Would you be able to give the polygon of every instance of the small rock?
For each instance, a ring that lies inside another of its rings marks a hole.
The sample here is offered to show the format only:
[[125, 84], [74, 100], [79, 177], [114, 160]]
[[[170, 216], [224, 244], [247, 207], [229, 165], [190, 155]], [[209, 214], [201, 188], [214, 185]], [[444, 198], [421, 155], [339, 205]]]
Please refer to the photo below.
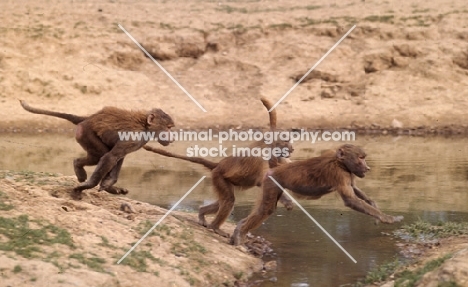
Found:
[[264, 267], [262, 268], [266, 271], [276, 271], [277, 267], [277, 263], [274, 259], [273, 261], [269, 261], [265, 263], [264, 262]]
[[407, 57], [403, 57], [398, 56], [394, 57], [393, 56], [392, 62], [394, 66], [399, 67], [407, 67], [409, 65], [409, 61]]
[[324, 89], [323, 91], [322, 89], [321, 96], [323, 98], [332, 98], [336, 95], [329, 89]]
[[236, 245], [236, 249], [238, 249], [238, 250], [243, 252], [246, 253], [248, 252], [247, 248], [245, 246], [241, 245], [237, 246]]
[[391, 124], [393, 128], [402, 128], [403, 126], [402, 122], [398, 121], [397, 119], [393, 119], [392, 123]]

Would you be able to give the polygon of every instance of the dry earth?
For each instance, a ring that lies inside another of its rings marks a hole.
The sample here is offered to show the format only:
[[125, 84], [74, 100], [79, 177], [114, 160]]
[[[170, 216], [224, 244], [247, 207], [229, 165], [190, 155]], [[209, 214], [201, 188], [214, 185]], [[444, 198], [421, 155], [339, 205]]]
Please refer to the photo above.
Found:
[[[231, 286], [244, 280], [255, 271], [260, 271], [263, 266], [261, 260], [248, 254], [244, 248], [236, 248], [228, 244], [226, 239], [206, 230], [197, 223], [196, 215], [179, 212], [172, 213], [118, 265], [117, 261], [168, 211], [156, 206], [91, 190], [86, 192], [82, 201], [71, 200], [70, 191], [77, 181], [72, 177], [63, 177], [55, 174], [0, 171], [0, 286], [194, 286]], [[136, 213], [128, 213], [120, 210], [121, 203], [129, 203]], [[233, 224], [226, 224], [223, 228], [232, 232]]]
[[[233, 127], [267, 126], [267, 118], [259, 100], [261, 95], [275, 101], [281, 98], [306, 71], [310, 68], [356, 23], [356, 28], [278, 107], [281, 128], [391, 127], [440, 129], [449, 126], [466, 130], [468, 100], [468, 11], [465, 1], [278, 1], [118, 1], [52, 1], [1, 1], [2, 25], [0, 29], [0, 110], [3, 116], [0, 124], [3, 129], [70, 127], [61, 121], [29, 114], [21, 109], [17, 99], [24, 99], [37, 106], [80, 114], [89, 114], [107, 105], [131, 108], [160, 107], [174, 117], [178, 128]], [[117, 25], [121, 24], [138, 41], [143, 44], [208, 112], [202, 112], [124, 33]]]

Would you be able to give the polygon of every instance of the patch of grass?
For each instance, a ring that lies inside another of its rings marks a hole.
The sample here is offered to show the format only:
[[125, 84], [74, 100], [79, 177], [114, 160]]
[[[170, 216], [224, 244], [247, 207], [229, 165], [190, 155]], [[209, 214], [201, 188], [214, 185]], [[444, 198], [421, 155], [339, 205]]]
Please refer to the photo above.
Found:
[[372, 16], [368, 16], [363, 19], [365, 21], [374, 22], [389, 23], [393, 23], [394, 17], [394, 15], [370, 15]]
[[221, 12], [225, 12], [229, 14], [234, 13], [241, 13], [245, 14], [249, 12], [248, 11], [246, 8], [241, 8], [233, 7], [228, 5], [224, 5], [219, 8], [216, 9]]
[[65, 30], [64, 30], [60, 28], [56, 28], [52, 35], [53, 37], [58, 39], [62, 39], [64, 34], [65, 34]]
[[394, 275], [398, 278], [395, 282], [395, 286], [415, 286], [415, 283], [422, 278], [423, 275], [435, 269], [440, 266], [448, 259], [452, 257], [451, 253], [444, 256], [427, 262], [424, 266], [413, 271], [406, 270]]
[[322, 6], [318, 5], [310, 5], [303, 7], [307, 10], [314, 10], [322, 8]]
[[204, 276], [205, 278], [211, 281], [213, 279], [211, 274], [209, 273], [205, 273]]
[[96, 271], [105, 273], [105, 271], [102, 265], [107, 262], [106, 261], [106, 260], [102, 258], [98, 257], [86, 257], [81, 253], [74, 253], [69, 256], [69, 258], [74, 259], [83, 264]]
[[182, 254], [188, 257], [188, 256], [199, 253], [204, 254], [207, 252], [206, 248], [195, 240], [194, 239], [194, 232], [188, 229], [184, 229], [181, 233], [175, 234], [174, 237], [178, 237], [182, 239], [184, 241], [182, 242], [173, 242], [171, 249], [172, 253], [175, 254]]
[[79, 85], [77, 88], [79, 89], [81, 93], [86, 94], [87, 92], [87, 86], [85, 85]]
[[30, 258], [37, 257], [37, 253], [41, 252], [40, 245], [45, 245], [49, 246], [53, 244], [62, 244], [74, 248], [74, 245], [70, 233], [66, 230], [50, 224], [45, 225], [45, 224], [39, 221], [32, 221], [40, 226], [41, 228], [33, 229], [28, 226], [30, 222], [27, 215], [21, 215], [15, 218], [10, 218], [0, 217], [0, 233], [9, 240], [5, 242], [0, 242], [0, 250], [11, 251], [26, 258]]
[[402, 17], [400, 19], [401, 21], [405, 21], [405, 22], [409, 20], [417, 20], [422, 18], [422, 16], [420, 15], [414, 15], [416, 16]]
[[102, 243], [100, 243], [97, 245], [104, 247], [112, 248], [113, 249], [117, 248], [117, 247], [109, 243], [109, 241], [105, 236], [101, 236]]
[[333, 17], [329, 19], [319, 19], [321, 20], [313, 19], [308, 17], [298, 18], [299, 22], [300, 21], [305, 23], [300, 25], [302, 27], [323, 24], [331, 24], [337, 26], [339, 25], [338, 20], [342, 18], [344, 20], [347, 22], [349, 21], [355, 23], [355, 18], [346, 16], [347, 17]]
[[280, 12], [286, 11], [303, 10], [314, 10], [322, 8], [322, 6], [318, 5], [295, 6], [284, 7], [266, 8], [258, 8], [249, 10], [245, 8], [233, 7], [234, 6], [224, 5], [222, 7], [218, 8], [216, 8], [217, 11], [224, 12], [229, 14], [234, 13], [243, 13], [241, 14], [259, 13]]
[[163, 29], [174, 30], [175, 28], [175, 27], [168, 23], [160, 22], [160, 28]]
[[420, 26], [425, 27], [430, 26], [430, 23], [426, 23], [426, 19], [427, 20], [430, 22], [432, 21], [426, 16], [418, 15], [414, 15], [416, 16], [402, 17], [399, 19], [404, 22], [411, 21], [415, 24], [407, 26]]
[[194, 278], [190, 276], [187, 276], [186, 279], [188, 283], [192, 286], [197, 285], [195, 284], [199, 281]]
[[238, 281], [239, 280], [243, 277], [244, 273], [241, 271], [234, 273], [234, 279], [235, 277]]
[[435, 225], [421, 220], [419, 220], [409, 225], [404, 225], [401, 229], [396, 232], [396, 234], [403, 237], [408, 236], [414, 239], [423, 240], [433, 238], [440, 238], [459, 235], [468, 234], [468, 223], [442, 222]]
[[5, 199], [6, 201], [8, 198], [8, 197], [4, 192], [0, 191], [0, 211], [8, 211], [14, 208], [14, 206], [10, 204], [5, 203]]
[[210, 265], [211, 263], [205, 260], [204, 258], [200, 256], [201, 257], [196, 257], [192, 259], [196, 262], [197, 262], [200, 267], [205, 267]]
[[50, 259], [57, 258], [61, 257], [62, 254], [61, 253], [57, 251], [53, 251], [53, 252], [47, 255], [46, 259]]
[[159, 258], [154, 257], [149, 251], [132, 251], [121, 263], [121, 264], [126, 265], [130, 267], [139, 272], [147, 272], [148, 264], [147, 266], [146, 259], [149, 259], [157, 263], [161, 266], [163, 266], [167, 264], [165, 261]]
[[247, 27], [246, 29], [242, 24], [235, 24], [237, 25], [227, 27], [228, 30], [235, 30], [240, 33], [245, 33], [247, 31]]
[[39, 26], [31, 26], [27, 28], [27, 34], [30, 38], [35, 39], [43, 38], [48, 31], [49, 30], [49, 26], [41, 24], [37, 25]]
[[374, 268], [370, 271], [369, 271], [364, 279], [356, 284], [355, 286], [363, 286], [374, 283], [375, 282], [379, 282], [383, 281], [389, 277], [392, 274], [400, 267], [404, 264], [396, 258], [394, 261], [391, 261], [383, 264]]
[[51, 260], [48, 262], [50, 262], [59, 269], [59, 272], [57, 273], [64, 273], [65, 269], [65, 267], [58, 262], [58, 261], [54, 259], [55, 260]]
[[14, 273], [16, 274], [22, 272], [22, 267], [20, 265], [16, 265], [15, 267], [14, 265], [13, 272]]
[[439, 287], [462, 287], [459, 285], [455, 282], [451, 281], [446, 281], [448, 282], [441, 282], [436, 286]]
[[174, 267], [176, 268], [180, 271], [180, 275], [184, 277], [184, 278], [191, 286], [195, 285], [199, 285], [199, 281], [192, 277], [189, 271], [185, 270], [183, 266], [179, 265]]
[[430, 9], [428, 8], [424, 9], [416, 9], [412, 11], [413, 14], [420, 13], [426, 13], [430, 11]]
[[[148, 235], [151, 236], [158, 236], [162, 238], [164, 240], [166, 236], [170, 236], [171, 234], [171, 228], [168, 226], [164, 224], [160, 224]], [[140, 222], [136, 228], [137, 232], [141, 235], [143, 235], [147, 233], [154, 225], [151, 221], [147, 220]]]
[[[423, 267], [416, 269], [412, 271], [408, 270], [399, 271], [397, 270], [406, 265], [402, 261], [396, 260], [383, 264], [372, 270], [368, 272], [365, 278], [353, 286], [360, 287], [370, 285], [374, 283], [382, 282], [388, 279], [391, 274], [394, 274], [395, 280], [395, 286], [407, 287], [414, 286], [416, 282], [422, 278], [426, 273], [430, 272], [440, 266], [448, 259], [452, 257], [451, 253], [446, 255], [430, 261], [426, 263]], [[440, 286], [448, 287], [451, 286], [458, 286], [456, 285], [445, 285], [445, 282], [444, 285], [437, 285]], [[448, 282], [446, 283], [453, 284]]]
[[45, 184], [49, 184], [56, 183], [56, 180], [53, 181], [47, 178], [52, 177], [56, 177], [60, 175], [58, 175], [53, 173], [41, 172], [36, 172], [24, 170], [25, 171], [12, 172], [8, 172], [0, 174], [0, 178], [11, 177], [12, 177], [15, 182], [25, 182], [29, 184], [30, 185]]
[[83, 21], [79, 21], [75, 23], [73, 28], [76, 29], [80, 27], [81, 26], [86, 26], [86, 23]]
[[269, 28], [274, 29], [282, 30], [289, 29], [293, 28], [292, 24], [288, 23], [282, 23], [278, 24], [273, 24], [269, 25]]

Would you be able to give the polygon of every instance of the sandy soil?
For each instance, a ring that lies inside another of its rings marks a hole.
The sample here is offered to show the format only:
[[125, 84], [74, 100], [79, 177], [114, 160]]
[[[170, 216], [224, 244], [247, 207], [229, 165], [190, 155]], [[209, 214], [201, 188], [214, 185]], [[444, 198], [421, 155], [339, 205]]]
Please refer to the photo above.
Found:
[[[0, 268], [1, 286], [185, 286], [231, 286], [244, 280], [255, 271], [260, 271], [263, 267], [262, 261], [252, 256], [242, 247], [237, 248], [228, 244], [226, 239], [206, 230], [197, 224], [196, 214], [173, 212], [147, 237], [135, 249], [120, 265], [115, 263], [168, 211], [156, 206], [131, 200], [124, 197], [116, 197], [104, 192], [90, 191], [86, 192], [82, 202], [70, 199], [70, 190], [76, 183], [75, 178], [46, 173], [33, 173], [0, 171]], [[128, 213], [120, 210], [121, 203], [129, 203], [136, 213]], [[234, 225], [227, 223], [222, 227], [231, 233]], [[20, 217], [26, 215], [27, 219], [22, 221]]]
[[[0, 112], [3, 116], [0, 122], [2, 129], [71, 127], [62, 121], [30, 114], [21, 109], [17, 99], [24, 99], [37, 106], [80, 114], [90, 114], [107, 105], [138, 109], [160, 107], [174, 117], [178, 128], [231, 127], [266, 127], [268, 120], [259, 98], [265, 96], [273, 101], [279, 100], [307, 70], [312, 67], [355, 23], [356, 28], [278, 107], [281, 128], [392, 127], [414, 128], [419, 127], [439, 128], [449, 126], [466, 127], [468, 100], [468, 16], [465, 1], [307, 1], [166, 1], [160, 2], [140, 1], [80, 1], [68, 2], [53, 0], [49, 1], [9, 1], [2, 4], [2, 22], [0, 42]], [[203, 112], [149, 59], [117, 25], [122, 25], [136, 40], [143, 44], [207, 111]]]

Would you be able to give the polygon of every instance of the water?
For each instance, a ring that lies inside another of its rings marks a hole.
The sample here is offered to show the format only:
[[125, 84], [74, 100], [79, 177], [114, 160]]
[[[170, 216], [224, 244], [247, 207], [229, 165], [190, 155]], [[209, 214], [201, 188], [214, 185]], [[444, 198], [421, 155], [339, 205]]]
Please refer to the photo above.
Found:
[[[354, 282], [374, 266], [394, 259], [397, 254], [394, 239], [384, 233], [390, 233], [401, 225], [374, 225], [372, 218], [346, 208], [338, 196], [330, 194], [317, 201], [299, 201], [308, 211], [358, 262], [354, 264], [336, 245], [297, 208], [288, 212], [280, 204], [277, 211], [258, 229], [253, 232], [272, 242], [278, 264], [277, 283], [266, 282], [261, 286], [338, 286]], [[433, 222], [444, 221], [468, 221], [468, 194], [467, 190], [468, 174], [468, 138], [419, 138], [386, 136], [382, 137], [359, 137], [355, 144], [362, 146], [368, 154], [368, 163], [371, 168], [365, 179], [358, 180], [358, 186], [374, 200], [385, 213], [405, 216], [403, 223], [411, 223], [419, 218]], [[118, 184], [131, 190], [129, 197], [165, 207], [170, 207], [204, 175], [210, 175], [202, 166], [145, 152], [139, 151], [126, 157]], [[52, 135], [48, 134], [28, 135], [2, 134], [0, 138], [0, 169], [43, 171], [73, 175], [72, 159], [84, 154], [79, 145], [75, 143], [72, 135]], [[199, 206], [212, 201], [214, 197], [211, 190], [211, 183], [208, 176], [182, 203], [180, 209], [196, 211]], [[236, 206], [231, 219], [237, 221], [248, 214], [261, 189], [254, 188], [249, 190], [236, 193]], [[321, 150], [336, 147], [337, 143], [319, 143], [315, 144], [305, 143], [296, 144], [292, 160], [318, 155]], [[176, 143], [167, 150], [183, 154], [190, 143]], [[217, 146], [216, 142], [206, 146]]]

